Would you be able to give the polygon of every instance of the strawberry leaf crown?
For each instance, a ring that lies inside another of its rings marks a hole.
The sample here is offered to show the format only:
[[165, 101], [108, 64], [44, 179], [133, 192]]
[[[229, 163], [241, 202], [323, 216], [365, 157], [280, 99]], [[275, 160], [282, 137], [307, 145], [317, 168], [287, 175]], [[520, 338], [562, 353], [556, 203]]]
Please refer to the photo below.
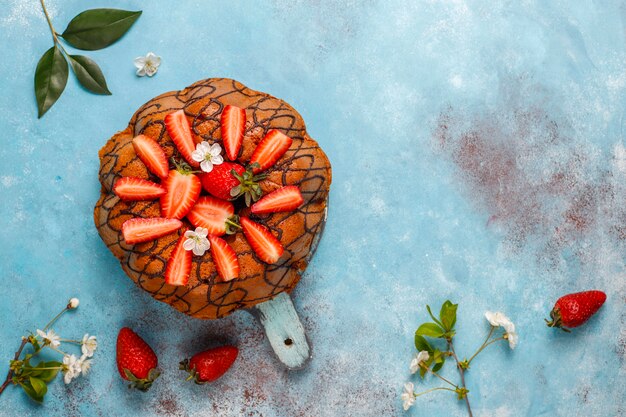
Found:
[[245, 173], [244, 171], [240, 176], [233, 168], [230, 173], [241, 183], [231, 189], [230, 193], [233, 198], [238, 198], [244, 195], [245, 202], [248, 207], [254, 202], [258, 201], [262, 195], [262, 191], [258, 183], [268, 177], [266, 173], [254, 174], [253, 171], [260, 168], [260, 164], [257, 161], [247, 166]]
[[202, 385], [206, 383], [206, 381], [201, 381], [199, 375], [200, 374], [196, 371], [195, 367], [190, 367], [190, 363], [189, 359], [185, 359], [179, 363], [179, 369], [185, 371], [189, 373], [189, 375], [186, 379], [186, 381], [188, 381], [193, 380], [195, 384]]
[[130, 382], [129, 387], [131, 389], [137, 389], [143, 392], [147, 392], [153, 383], [160, 375], [160, 370], [154, 368], [150, 370], [147, 377], [142, 379], [138, 378], [128, 369], [124, 368], [124, 373]]

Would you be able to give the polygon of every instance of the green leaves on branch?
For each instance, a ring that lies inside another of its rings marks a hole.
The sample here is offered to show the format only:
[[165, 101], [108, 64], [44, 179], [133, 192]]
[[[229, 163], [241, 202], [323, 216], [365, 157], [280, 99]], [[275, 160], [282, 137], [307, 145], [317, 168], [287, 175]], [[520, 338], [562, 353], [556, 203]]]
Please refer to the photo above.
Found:
[[81, 13], [72, 19], [61, 36], [66, 42], [77, 49], [88, 50], [98, 50], [109, 46], [121, 38], [130, 28], [141, 15], [142, 11], [130, 11], [115, 9], [91, 9]]
[[111, 95], [102, 71], [95, 61], [85, 56], [68, 54], [59, 39], [61, 38], [70, 45], [76, 48], [84, 50], [96, 50], [104, 48], [114, 43], [124, 35], [141, 15], [142, 11], [130, 11], [114, 9], [93, 9], [82, 12], [72, 19], [63, 33], [59, 35], [54, 29], [44, 5], [42, 1], [43, 10], [52, 32], [54, 44], [40, 59], [35, 72], [35, 92], [38, 108], [38, 117], [41, 118], [56, 102], [64, 91], [68, 76], [68, 61], [80, 84], [87, 90], [94, 94]]
[[427, 311], [434, 322], [426, 322], [420, 325], [415, 333], [415, 346], [418, 351], [427, 351], [429, 354], [429, 359], [422, 364], [424, 365], [420, 370], [420, 374], [423, 378], [429, 368], [433, 372], [438, 372], [443, 366], [447, 357], [450, 353], [439, 349], [430, 344], [426, 338], [443, 339], [449, 342], [455, 334], [454, 327], [456, 323], [456, 313], [458, 304], [454, 304], [448, 300], [442, 306], [438, 318], [433, 314], [430, 306], [427, 306]]
[[12, 369], [14, 369], [14, 375], [11, 381], [19, 385], [30, 398], [38, 402], [43, 402], [45, 396], [47, 392], [47, 384], [55, 378], [62, 366], [62, 363], [57, 361], [41, 361], [35, 367], [29, 363], [33, 356], [29, 354], [21, 361], [12, 361]]

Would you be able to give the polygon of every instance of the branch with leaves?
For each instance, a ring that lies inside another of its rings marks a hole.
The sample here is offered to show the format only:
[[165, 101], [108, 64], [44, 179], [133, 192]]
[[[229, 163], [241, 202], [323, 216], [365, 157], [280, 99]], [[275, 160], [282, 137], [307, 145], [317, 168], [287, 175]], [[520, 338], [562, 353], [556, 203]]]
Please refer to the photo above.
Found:
[[[455, 329], [458, 305], [446, 300], [440, 310], [438, 319], [432, 312], [430, 306], [426, 306], [428, 313], [433, 321], [421, 324], [415, 332], [415, 345], [417, 352], [410, 365], [410, 370], [413, 375], [418, 372], [423, 380], [429, 374], [441, 381], [444, 385], [439, 387], [431, 388], [421, 392], [415, 392], [415, 385], [411, 382], [406, 383], [401, 397], [405, 412], [415, 403], [417, 397], [436, 391], [449, 391], [455, 394], [457, 399], [465, 401], [469, 416], [472, 417], [472, 412], [465, 380], [465, 374], [469, 369], [472, 362], [487, 346], [502, 340], [507, 340], [511, 349], [515, 348], [518, 338], [514, 324], [502, 313], [485, 312], [485, 316], [491, 326], [489, 333], [482, 344], [469, 359], [460, 360], [455, 351], [454, 344]], [[445, 363], [447, 358], [452, 358], [459, 373], [460, 383], [455, 383], [439, 374]], [[501, 326], [504, 330], [502, 335], [493, 337], [495, 330]]]
[[42, 8], [53, 38], [54, 45], [44, 53], [37, 65], [34, 83], [38, 109], [38, 117], [41, 118], [54, 104], [64, 91], [68, 77], [68, 60], [75, 75], [82, 86], [93, 94], [110, 95], [104, 75], [97, 63], [87, 56], [69, 54], [61, 42], [61, 39], [70, 46], [83, 50], [97, 50], [102, 49], [114, 43], [124, 35], [141, 15], [142, 11], [130, 11], [114, 9], [95, 9], [87, 10], [79, 14], [72, 19], [63, 33], [58, 33], [55, 29], [45, 5], [44, 0], [40, 0]]
[[[64, 376], [64, 382], [67, 384], [80, 375], [84, 375], [89, 371], [93, 355], [97, 347], [97, 341], [96, 336], [85, 334], [81, 340], [63, 339], [50, 327], [66, 312], [77, 308], [79, 304], [78, 298], [72, 298], [61, 312], [54, 317], [43, 329], [38, 329], [33, 333], [22, 337], [20, 345], [10, 363], [9, 371], [4, 382], [0, 387], [0, 396], [10, 384], [19, 385], [30, 398], [38, 402], [43, 402], [48, 389], [47, 385], [61, 372]], [[51, 361], [41, 360], [37, 363], [33, 363], [45, 348], [62, 355], [62, 361]], [[68, 354], [61, 350], [62, 343], [78, 345], [81, 350], [80, 358], [73, 354]], [[30, 351], [21, 357], [25, 350]]]

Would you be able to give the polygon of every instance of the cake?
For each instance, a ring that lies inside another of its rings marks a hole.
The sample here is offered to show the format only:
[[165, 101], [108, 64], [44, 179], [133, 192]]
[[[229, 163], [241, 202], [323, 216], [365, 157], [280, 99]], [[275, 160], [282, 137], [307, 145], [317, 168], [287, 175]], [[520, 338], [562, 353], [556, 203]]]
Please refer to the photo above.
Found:
[[[136, 284], [155, 298], [190, 316], [203, 319], [215, 319], [271, 299], [282, 292], [290, 292], [297, 284], [309, 261], [325, 223], [331, 173], [329, 160], [316, 141], [309, 136], [302, 118], [288, 103], [267, 94], [252, 90], [232, 79], [205, 79], [182, 90], [165, 93], [147, 102], [133, 115], [126, 129], [113, 135], [99, 152], [101, 194], [94, 211], [95, 224], [103, 241], [118, 260], [126, 273]], [[191, 239], [199, 242], [206, 233], [190, 213], [202, 211], [202, 203], [213, 209], [223, 207], [229, 220], [218, 234], [208, 223], [208, 238], [213, 244], [210, 250], [190, 250], [185, 241]], [[251, 180], [222, 198], [212, 189], [235, 178]], [[213, 171], [207, 173], [191, 153], [204, 149]], [[156, 164], [145, 152], [144, 143], [163, 153]], [[177, 129], [184, 133], [186, 122], [193, 145], [180, 139]], [[219, 155], [209, 155], [209, 148], [223, 150]], [[248, 195], [236, 198], [246, 189]], [[146, 240], [146, 234], [157, 237]], [[272, 157], [279, 157], [272, 165]]]

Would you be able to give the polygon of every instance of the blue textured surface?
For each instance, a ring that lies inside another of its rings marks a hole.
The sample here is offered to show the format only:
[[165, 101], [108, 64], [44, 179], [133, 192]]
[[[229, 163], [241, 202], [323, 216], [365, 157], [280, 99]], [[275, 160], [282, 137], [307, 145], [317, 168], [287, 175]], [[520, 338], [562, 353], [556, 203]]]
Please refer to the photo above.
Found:
[[[55, 380], [43, 407], [31, 403], [17, 388], [0, 396], [0, 415], [77, 416], [384, 416], [401, 415], [400, 388], [408, 379], [414, 329], [426, 317], [424, 304], [438, 305], [447, 298], [459, 303], [458, 352], [468, 355], [487, 331], [484, 310], [503, 310], [516, 322], [520, 335], [519, 347], [511, 353], [503, 343], [487, 350], [467, 376], [475, 416], [617, 416], [625, 414], [625, 352], [626, 156], [623, 129], [626, 106], [626, 5], [617, 1], [546, 2], [286, 1], [259, 2], [149, 1], [48, 1], [54, 22], [61, 31], [70, 18], [87, 7], [114, 7], [145, 10], [132, 31], [113, 47], [89, 54], [101, 65], [114, 96], [100, 97], [83, 92], [72, 77], [60, 101], [38, 122], [31, 81], [38, 58], [52, 43], [37, 1], [6, 0], [0, 16], [0, 98], [2, 145], [0, 152], [0, 265], [3, 287], [0, 309], [0, 358], [9, 359], [25, 331], [40, 326], [71, 296], [80, 296], [82, 306], [55, 326], [66, 337], [97, 334], [101, 343], [92, 374], [68, 387]], [[153, 96], [210, 76], [226, 76], [287, 101], [302, 113], [311, 135], [319, 141], [333, 162], [334, 180], [327, 228], [316, 257], [295, 293], [296, 305], [312, 340], [315, 356], [307, 371], [288, 373], [275, 361], [258, 325], [244, 312], [216, 322], [192, 320], [155, 301], [134, 286], [101, 241], [92, 223], [92, 208], [99, 194], [97, 151], [114, 132], [124, 127], [135, 109]], [[159, 354], [165, 373], [148, 395], [128, 391], [115, 371], [113, 349], [118, 328], [128, 324], [145, 336]], [[606, 289], [609, 301], [588, 324], [568, 336], [546, 328], [542, 320], [561, 293], [591, 288]], [[184, 384], [176, 363], [197, 349], [229, 341], [241, 347], [241, 356], [230, 373], [210, 387]], [[462, 403], [443, 392], [419, 398], [410, 415], [466, 416]], [[135, 77], [132, 59], [150, 50], [163, 57], [163, 66], [153, 79]], [[451, 366], [443, 374], [457, 379]]]

